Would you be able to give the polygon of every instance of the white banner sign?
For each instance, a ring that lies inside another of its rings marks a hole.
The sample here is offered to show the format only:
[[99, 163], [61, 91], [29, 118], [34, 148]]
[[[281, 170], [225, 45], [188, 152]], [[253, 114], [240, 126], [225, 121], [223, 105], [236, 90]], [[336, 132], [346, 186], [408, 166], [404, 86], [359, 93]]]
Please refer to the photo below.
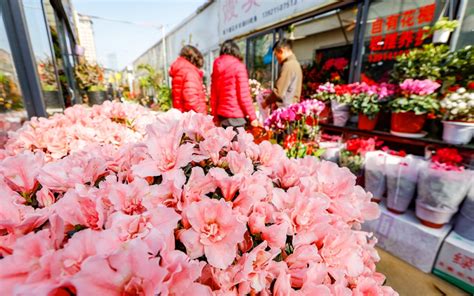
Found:
[[332, 0], [219, 0], [219, 37], [221, 41], [231, 38], [235, 36], [244, 34], [263, 27], [276, 23], [285, 19], [299, 15], [322, 7], [338, 1]]

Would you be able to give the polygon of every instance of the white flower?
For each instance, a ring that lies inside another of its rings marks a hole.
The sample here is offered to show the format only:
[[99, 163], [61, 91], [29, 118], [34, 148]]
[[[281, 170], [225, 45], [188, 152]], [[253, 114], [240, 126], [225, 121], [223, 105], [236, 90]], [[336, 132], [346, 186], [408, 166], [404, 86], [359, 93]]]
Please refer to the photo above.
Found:
[[460, 109], [465, 109], [467, 106], [468, 105], [464, 102], [459, 102], [458, 107]]

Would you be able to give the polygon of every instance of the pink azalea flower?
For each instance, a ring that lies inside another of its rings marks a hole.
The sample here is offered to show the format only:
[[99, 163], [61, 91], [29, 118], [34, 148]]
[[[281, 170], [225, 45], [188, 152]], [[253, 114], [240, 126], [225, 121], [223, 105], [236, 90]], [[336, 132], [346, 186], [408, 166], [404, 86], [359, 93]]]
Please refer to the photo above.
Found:
[[149, 258], [147, 245], [139, 240], [133, 240], [125, 249], [121, 250], [116, 253], [109, 256], [93, 256], [84, 261], [79, 272], [70, 280], [79, 295], [99, 295], [154, 295], [162, 293], [164, 288], [162, 283], [166, 275], [166, 271], [159, 266], [159, 258]]
[[191, 258], [196, 258], [205, 255], [210, 265], [220, 268], [226, 268], [231, 264], [235, 257], [237, 252], [237, 244], [241, 242], [246, 231], [245, 224], [239, 221], [233, 213], [229, 203], [222, 200], [205, 199], [191, 204], [186, 210], [186, 216], [191, 226], [192, 227], [181, 234], [181, 240], [184, 244]]
[[201, 272], [206, 263], [192, 260], [185, 254], [179, 251], [174, 250], [161, 255], [162, 259], [160, 265], [169, 273], [165, 276], [164, 283], [168, 290], [164, 294], [169, 293], [169, 295], [192, 295], [199, 296], [212, 295], [211, 289], [207, 286], [195, 282], [201, 276]]
[[32, 193], [38, 185], [37, 179], [44, 162], [44, 155], [41, 153], [34, 154], [27, 151], [23, 153], [3, 159], [0, 163], [0, 174], [4, 176], [4, 180], [8, 183], [13, 190], [26, 195]]
[[97, 230], [101, 229], [104, 224], [106, 218], [105, 215], [105, 210], [103, 204], [94, 196], [97, 192], [97, 189], [90, 189], [81, 185], [77, 185], [75, 189], [69, 191], [53, 206], [54, 212], [58, 214], [65, 222], [69, 229], [79, 225], [81, 226]]
[[239, 174], [233, 176], [229, 176], [225, 170], [221, 168], [213, 168], [209, 171], [209, 175], [213, 178], [214, 182], [221, 191], [226, 201], [229, 201], [233, 199], [243, 180], [243, 175]]

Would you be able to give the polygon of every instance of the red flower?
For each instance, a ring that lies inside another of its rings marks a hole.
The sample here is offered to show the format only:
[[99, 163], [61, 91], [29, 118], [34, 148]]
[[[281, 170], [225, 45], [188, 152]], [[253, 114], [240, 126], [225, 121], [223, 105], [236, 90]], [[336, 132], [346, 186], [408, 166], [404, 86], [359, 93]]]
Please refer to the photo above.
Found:
[[432, 162], [436, 162], [454, 166], [458, 166], [462, 161], [462, 157], [459, 153], [457, 149], [453, 148], [442, 148], [436, 150], [435, 155], [432, 156]]
[[471, 90], [473, 90], [474, 88], [474, 81], [472, 81], [468, 83], [467, 88]]
[[297, 141], [297, 134], [295, 133], [288, 135], [284, 138], [283, 147], [286, 149], [292, 148], [296, 143]]

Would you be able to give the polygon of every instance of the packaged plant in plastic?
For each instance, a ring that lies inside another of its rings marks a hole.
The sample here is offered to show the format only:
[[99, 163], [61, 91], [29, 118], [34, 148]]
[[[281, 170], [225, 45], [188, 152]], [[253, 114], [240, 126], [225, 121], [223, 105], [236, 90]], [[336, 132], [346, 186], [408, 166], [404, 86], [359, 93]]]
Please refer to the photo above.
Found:
[[333, 124], [336, 126], [345, 126], [350, 116], [350, 105], [349, 105], [345, 103], [338, 102], [337, 100], [331, 100], [331, 106], [333, 117]]
[[379, 202], [381, 200], [384, 193], [386, 189], [385, 168], [385, 162], [387, 155], [384, 151], [374, 151], [370, 152], [367, 152], [365, 156], [365, 189], [373, 194], [373, 201]]
[[474, 240], [474, 183], [471, 184], [471, 188], [468, 193], [467, 197], [462, 205], [458, 215], [454, 230], [458, 234], [470, 240]]
[[416, 213], [418, 218], [428, 226], [436, 227], [440, 227], [444, 224], [449, 222], [451, 218], [457, 211], [459, 206], [465, 197], [471, 184], [473, 176], [472, 171], [462, 169], [456, 170], [449, 170], [432, 163], [431, 165], [421, 171], [418, 185], [417, 208]]
[[403, 157], [392, 155], [387, 155], [385, 162], [385, 167], [387, 187], [387, 208], [393, 212], [398, 213], [402, 213], [407, 210], [415, 194], [420, 168], [426, 163], [421, 158], [411, 155]]

